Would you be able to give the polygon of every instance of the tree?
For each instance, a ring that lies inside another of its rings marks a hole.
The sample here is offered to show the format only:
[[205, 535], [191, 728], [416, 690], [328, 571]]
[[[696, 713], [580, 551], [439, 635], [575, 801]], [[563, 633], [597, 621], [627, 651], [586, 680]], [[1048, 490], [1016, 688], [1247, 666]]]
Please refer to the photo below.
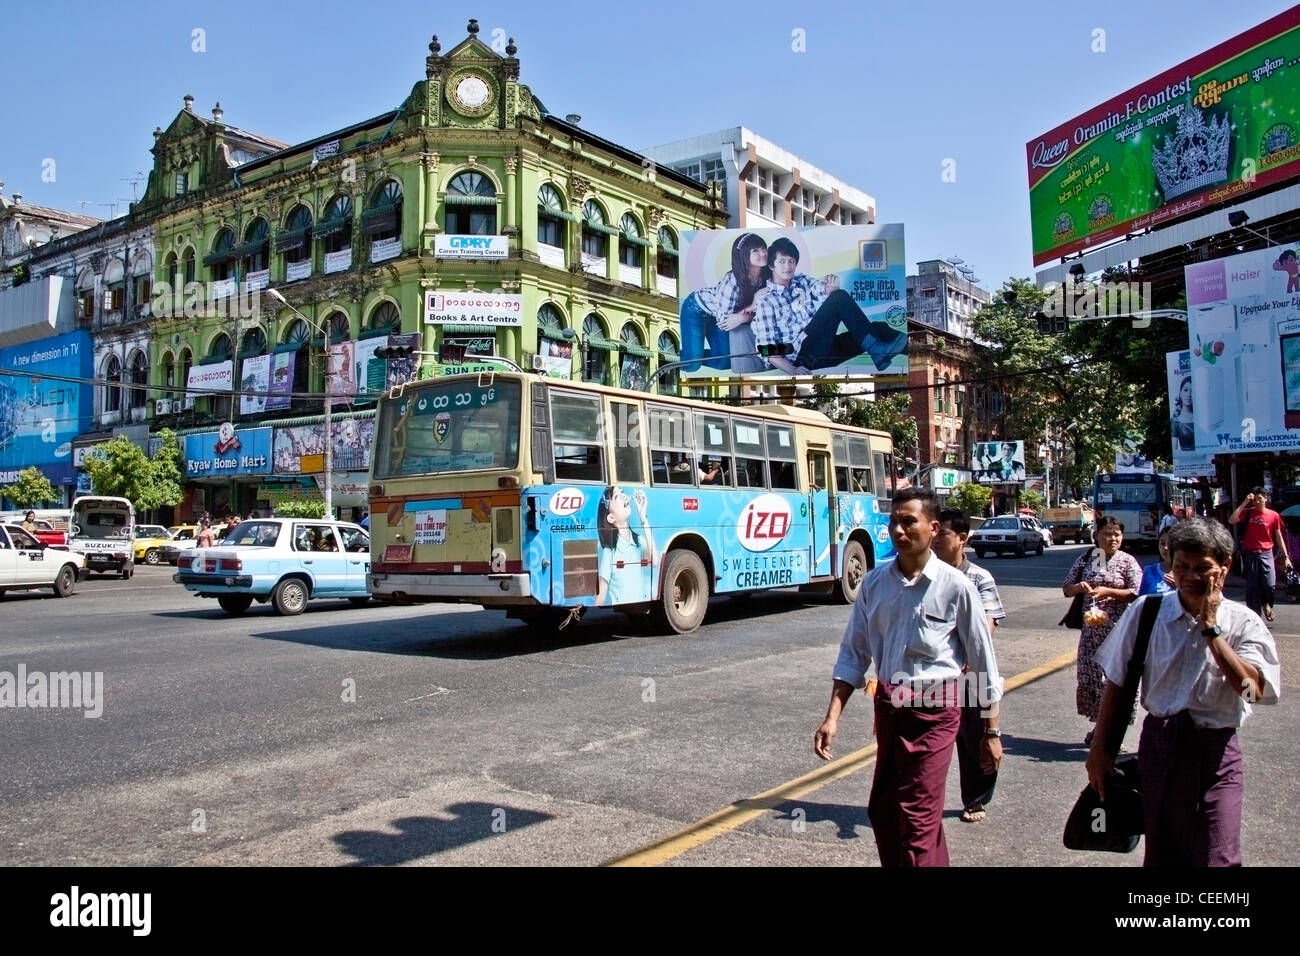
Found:
[[1036, 512], [1041, 513], [1046, 506], [1046, 501], [1043, 494], [1033, 489], [1023, 489], [1019, 495], [1019, 506], [1031, 508]]
[[839, 424], [885, 431], [891, 434], [896, 455], [901, 457], [915, 450], [918, 442], [917, 424], [915, 418], [908, 415], [909, 401], [907, 393], [877, 394], [873, 400], [841, 395], [839, 384], [816, 381], [814, 385], [814, 397], [804, 402], [804, 406], [820, 411]]
[[131, 440], [121, 435], [92, 449], [86, 456], [84, 467], [91, 477], [94, 494], [127, 498], [138, 512], [178, 504], [184, 497], [179, 465], [179, 443], [174, 432], [165, 428], [160, 434], [162, 445], [156, 458], [151, 458]]
[[58, 493], [46, 476], [37, 467], [31, 466], [21, 470], [16, 482], [11, 485], [0, 487], [0, 495], [8, 498], [21, 508], [29, 508], [57, 500]]
[[969, 516], [983, 516], [986, 512], [992, 497], [992, 489], [988, 487], [971, 482], [965, 482], [954, 487], [949, 500], [952, 506], [961, 510]]
[[300, 518], [321, 518], [325, 516], [325, 505], [323, 500], [299, 499], [280, 501], [274, 507], [274, 514], [279, 517]]

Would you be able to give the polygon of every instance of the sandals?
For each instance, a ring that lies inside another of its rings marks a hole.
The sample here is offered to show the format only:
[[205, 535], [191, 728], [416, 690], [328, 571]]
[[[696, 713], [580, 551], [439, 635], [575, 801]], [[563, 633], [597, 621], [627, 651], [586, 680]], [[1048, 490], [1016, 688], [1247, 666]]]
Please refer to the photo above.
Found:
[[1265, 607], [1263, 610], [1265, 620], [1271, 623], [1275, 621], [1276, 616], [1274, 610], [1270, 607]]
[[985, 820], [987, 816], [986, 812], [981, 805], [977, 805], [976, 807], [964, 809], [959, 817], [963, 822], [972, 823], [981, 822]]
[[1084, 747], [1090, 747], [1094, 738], [1095, 733], [1095, 729], [1089, 731], [1086, 735], [1084, 739]]

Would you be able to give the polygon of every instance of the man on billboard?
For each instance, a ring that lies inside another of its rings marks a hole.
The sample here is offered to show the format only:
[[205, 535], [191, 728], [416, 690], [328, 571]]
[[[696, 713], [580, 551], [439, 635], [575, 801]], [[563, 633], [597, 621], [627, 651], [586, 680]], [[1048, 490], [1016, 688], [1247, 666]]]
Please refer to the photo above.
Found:
[[[870, 321], [848, 293], [841, 289], [839, 277], [831, 273], [820, 280], [796, 271], [799, 260], [798, 247], [789, 239], [781, 236], [768, 247], [768, 258], [772, 274], [763, 297], [755, 301], [752, 326], [758, 347], [785, 344], [791, 347], [790, 357], [774, 355], [766, 358], [769, 365], [792, 375], [805, 375], [816, 369], [838, 366], [861, 354], [869, 354], [880, 371], [884, 371], [906, 344], [906, 334], [881, 321]], [[841, 324], [848, 330], [839, 333]]]

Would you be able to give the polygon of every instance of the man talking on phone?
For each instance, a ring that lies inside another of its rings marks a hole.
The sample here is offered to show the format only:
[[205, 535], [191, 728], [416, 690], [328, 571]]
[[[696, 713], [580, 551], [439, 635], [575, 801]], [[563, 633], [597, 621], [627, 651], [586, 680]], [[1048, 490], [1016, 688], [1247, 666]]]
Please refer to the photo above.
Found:
[[1275, 547], [1281, 555], [1283, 572], [1291, 563], [1282, 534], [1283, 523], [1279, 514], [1267, 507], [1267, 497], [1264, 487], [1256, 486], [1248, 497], [1230, 516], [1229, 524], [1245, 523], [1245, 529], [1241, 541], [1244, 575], [1246, 584], [1245, 601], [1250, 609], [1270, 622], [1274, 621], [1273, 599], [1276, 576], [1273, 559]]

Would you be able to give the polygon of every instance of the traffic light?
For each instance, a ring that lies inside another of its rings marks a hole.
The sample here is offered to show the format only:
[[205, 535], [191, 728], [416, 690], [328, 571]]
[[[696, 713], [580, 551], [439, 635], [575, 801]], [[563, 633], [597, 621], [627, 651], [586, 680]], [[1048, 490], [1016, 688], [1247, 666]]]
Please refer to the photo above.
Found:
[[411, 346], [392, 345], [390, 346], [382, 346], [375, 349], [374, 354], [376, 357], [384, 359], [407, 358], [413, 354], [414, 350]]
[[1065, 334], [1068, 330], [1068, 317], [1064, 315], [1049, 315], [1041, 311], [1035, 314], [1039, 334], [1046, 335]]

